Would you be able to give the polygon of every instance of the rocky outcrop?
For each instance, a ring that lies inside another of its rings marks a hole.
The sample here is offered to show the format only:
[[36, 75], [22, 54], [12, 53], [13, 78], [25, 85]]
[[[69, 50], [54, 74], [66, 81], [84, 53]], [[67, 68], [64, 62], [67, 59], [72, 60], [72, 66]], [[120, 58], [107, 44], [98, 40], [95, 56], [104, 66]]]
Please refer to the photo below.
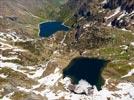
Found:
[[131, 13], [134, 9], [134, 1], [132, 0], [107, 0], [107, 2], [108, 3], [104, 4], [103, 8], [108, 8], [112, 10], [112, 9], [116, 9], [117, 7], [121, 7], [121, 10], [125, 10], [126, 12]]
[[103, 8], [107, 10], [108, 10], [105, 17], [104, 16], [105, 22], [108, 26], [111, 26], [119, 28], [124, 28], [128, 30], [134, 31], [133, 29], [134, 27], [134, 18], [133, 20], [134, 12], [133, 14], [134, 8], [134, 1], [132, 0], [107, 0], [106, 2], [102, 3]]

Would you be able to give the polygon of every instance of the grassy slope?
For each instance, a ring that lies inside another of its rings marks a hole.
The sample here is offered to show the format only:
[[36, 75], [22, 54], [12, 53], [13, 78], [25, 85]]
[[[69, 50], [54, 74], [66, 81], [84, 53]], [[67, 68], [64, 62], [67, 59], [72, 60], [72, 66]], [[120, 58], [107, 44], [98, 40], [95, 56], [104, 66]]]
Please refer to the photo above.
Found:
[[[126, 74], [132, 69], [134, 68], [134, 65], [129, 65], [130, 62], [133, 62], [134, 56], [134, 52], [133, 54], [134, 47], [129, 44], [132, 42], [133, 42], [134, 36], [131, 32], [127, 32], [116, 29], [109, 29], [107, 28], [106, 30], [113, 34], [113, 38], [114, 36], [113, 42], [112, 42], [107, 45], [103, 46], [103, 47], [91, 50], [90, 50], [87, 52], [90, 57], [96, 57], [108, 59], [111, 61], [108, 65], [104, 70], [103, 72], [103, 76], [107, 78], [113, 78], [120, 79], [121, 77], [122, 76]], [[122, 47], [119, 46], [125, 45], [128, 46], [127, 52], [125, 49], [124, 51]], [[129, 77], [129, 80], [132, 81], [133, 81], [133, 77]]]

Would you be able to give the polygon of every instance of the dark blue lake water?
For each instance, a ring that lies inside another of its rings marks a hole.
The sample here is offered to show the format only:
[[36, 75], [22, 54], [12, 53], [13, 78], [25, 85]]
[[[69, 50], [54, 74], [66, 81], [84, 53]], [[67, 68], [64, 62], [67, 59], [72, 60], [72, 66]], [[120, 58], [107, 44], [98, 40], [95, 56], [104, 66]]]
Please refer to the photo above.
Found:
[[40, 24], [39, 27], [40, 30], [39, 35], [41, 37], [48, 37], [55, 33], [59, 31], [68, 31], [69, 29], [70, 28], [66, 26], [61, 22], [51, 21], [53, 22], [45, 22]]
[[101, 59], [94, 58], [80, 57], [81, 58], [76, 58], [72, 60], [68, 66], [64, 69], [63, 70], [63, 78], [65, 77], [69, 77], [73, 80], [72, 83], [74, 84], [78, 84], [78, 82], [82, 79], [86, 80], [88, 82], [93, 86], [94, 85], [96, 86], [98, 90], [101, 90], [101, 86], [104, 85], [105, 82], [101, 75], [102, 72], [104, 67], [107, 65], [108, 61]]

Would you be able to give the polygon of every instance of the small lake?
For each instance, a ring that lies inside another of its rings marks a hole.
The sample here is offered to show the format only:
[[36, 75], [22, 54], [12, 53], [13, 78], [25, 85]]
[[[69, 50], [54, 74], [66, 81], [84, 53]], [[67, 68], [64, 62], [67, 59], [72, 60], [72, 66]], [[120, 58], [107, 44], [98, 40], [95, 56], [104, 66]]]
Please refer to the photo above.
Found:
[[42, 37], [48, 37], [55, 33], [59, 31], [68, 31], [69, 29], [69, 27], [65, 25], [61, 22], [53, 21], [49, 22], [44, 22], [40, 24], [39, 25], [39, 36]]
[[70, 77], [72, 79], [72, 83], [74, 84], [78, 84], [78, 82], [82, 79], [86, 80], [88, 82], [93, 86], [94, 85], [96, 86], [98, 90], [101, 90], [102, 84], [103, 86], [105, 82], [101, 75], [104, 67], [106, 66], [109, 61], [107, 61], [103, 59], [91, 58], [84, 57], [80, 57], [78, 58], [74, 58], [64, 70], [63, 68], [63, 78], [68, 77]]

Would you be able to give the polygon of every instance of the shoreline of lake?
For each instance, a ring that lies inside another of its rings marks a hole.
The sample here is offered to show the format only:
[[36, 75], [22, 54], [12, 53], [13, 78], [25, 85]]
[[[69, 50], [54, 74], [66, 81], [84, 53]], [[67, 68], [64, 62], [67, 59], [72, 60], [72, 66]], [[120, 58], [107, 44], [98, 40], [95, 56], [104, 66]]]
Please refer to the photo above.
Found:
[[[40, 29], [42, 24], [52, 23], [50, 22], [55, 23], [60, 23], [60, 25], [65, 26], [63, 27], [68, 28], [69, 31], [70, 27], [66, 25], [65, 24], [65, 23], [59, 21], [53, 20], [48, 20], [46, 21], [40, 22], [38, 25], [38, 37], [43, 37], [41, 36], [40, 35], [41, 29]], [[53, 35], [55, 33], [54, 31]], [[59, 31], [60, 31], [60, 30], [59, 29]], [[63, 31], [64, 31], [64, 30], [63, 29]], [[66, 30], [65, 29], [65, 31], [66, 31]], [[52, 35], [52, 34], [51, 33], [51, 35]], [[45, 37], [45, 36], [44, 35], [44, 37]]]

